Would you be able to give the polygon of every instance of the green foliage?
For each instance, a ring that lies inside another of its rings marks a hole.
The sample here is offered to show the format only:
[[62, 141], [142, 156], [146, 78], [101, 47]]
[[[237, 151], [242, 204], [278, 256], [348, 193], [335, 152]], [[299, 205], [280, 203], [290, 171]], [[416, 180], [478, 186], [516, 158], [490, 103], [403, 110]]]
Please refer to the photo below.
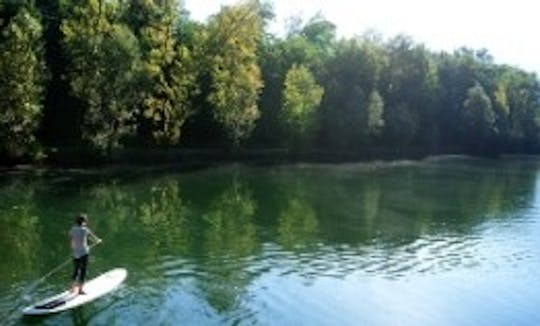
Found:
[[283, 93], [283, 106], [282, 117], [291, 141], [297, 144], [302, 144], [313, 137], [317, 126], [317, 109], [324, 93], [324, 89], [316, 83], [315, 79], [307, 68], [303, 66], [292, 65], [286, 76]]
[[374, 90], [370, 95], [366, 112], [366, 121], [367, 133], [370, 135], [378, 135], [381, 131], [384, 126], [384, 102], [381, 96], [378, 91]]
[[141, 118], [143, 126], [147, 126], [156, 141], [162, 143], [177, 144], [180, 138], [182, 126], [193, 111], [192, 99], [198, 94], [196, 62], [192, 55], [192, 51], [186, 46], [178, 43], [174, 35], [176, 27], [179, 23], [178, 2], [173, 0], [163, 2], [159, 1], [140, 0], [130, 2], [127, 16], [140, 41], [142, 56], [142, 69], [144, 81], [141, 91]]
[[314, 44], [322, 56], [328, 56], [332, 54], [334, 50], [334, 45], [336, 38], [336, 25], [333, 23], [325, 19], [321, 14], [317, 14], [317, 15], [311, 18], [308, 22], [302, 29], [300, 33], [302, 36], [312, 44]]
[[483, 133], [494, 129], [495, 117], [492, 108], [492, 104], [490, 99], [485, 92], [482, 86], [477, 84], [467, 91], [467, 98], [464, 102], [464, 121], [467, 125], [467, 127], [480, 130]]
[[436, 131], [432, 129], [438, 109], [434, 100], [437, 96], [438, 83], [436, 67], [434, 68], [431, 56], [424, 46], [416, 44], [409, 37], [401, 35], [390, 40], [386, 46], [389, 60], [382, 73], [381, 82], [382, 94], [386, 104], [385, 119], [385, 131], [387, 143], [400, 147], [420, 144], [425, 146]]
[[117, 1], [88, 0], [78, 5], [72, 5], [69, 15], [64, 20], [61, 27], [64, 37], [63, 41], [65, 49], [71, 60], [71, 64], [69, 76], [73, 94], [85, 104], [84, 114], [81, 128], [83, 139], [89, 142], [93, 148], [102, 151], [108, 151], [119, 146], [122, 139], [133, 132], [135, 128], [134, 120], [135, 112], [136, 87], [139, 76], [138, 67], [140, 58], [138, 41], [129, 28], [119, 20], [119, 5]]
[[400, 102], [393, 105], [387, 106], [387, 110], [385, 112], [385, 118], [386, 126], [385, 130], [388, 141], [394, 146], [399, 147], [410, 145], [416, 134], [420, 125], [420, 118], [415, 110], [410, 107], [407, 103]]
[[0, 153], [4, 153], [11, 158], [20, 158], [26, 155], [37, 159], [41, 155], [35, 134], [41, 120], [43, 107], [42, 103], [45, 89], [45, 64], [43, 54], [42, 25], [34, 7], [30, 5], [21, 5], [11, 9], [15, 11], [14, 16], [8, 17], [8, 8], [0, 7], [2, 14], [0, 21], [1, 30], [0, 35]]
[[206, 49], [209, 53], [209, 70], [212, 82], [211, 91], [208, 97], [209, 102], [212, 106], [213, 115], [216, 121], [223, 126], [229, 137], [236, 146], [249, 136], [255, 126], [255, 122], [259, 116], [257, 102], [260, 90], [263, 85], [257, 59], [257, 45], [262, 33], [261, 18], [250, 1], [243, 4], [231, 7], [225, 7], [215, 16], [210, 20], [207, 30]]
[[[310, 70], [314, 75], [320, 75], [323, 70], [324, 62], [328, 56], [325, 52], [327, 49], [329, 53], [331, 43], [314, 43], [304, 35], [301, 29], [291, 34], [286, 38], [281, 39], [266, 35], [260, 46], [260, 63], [262, 71], [264, 83], [264, 87], [259, 101], [259, 105], [261, 109], [261, 118], [257, 122], [257, 128], [255, 132], [256, 141], [275, 146], [280, 145], [283, 141], [283, 134], [277, 131], [281, 129], [282, 121], [281, 117], [283, 98], [282, 98], [285, 79], [290, 68], [295, 64], [304, 66]], [[323, 37], [319, 38], [314, 35], [314, 31], [310, 31], [309, 35], [314, 40], [327, 39]], [[309, 29], [309, 25], [304, 27]]]
[[363, 144], [368, 143], [368, 137], [380, 134], [383, 119], [384, 102], [378, 90], [378, 86], [383, 70], [388, 64], [388, 59], [385, 51], [381, 44], [369, 39], [365, 39], [344, 40], [340, 42], [335, 55], [326, 65], [326, 74], [324, 78], [325, 95], [321, 109], [322, 113], [323, 135], [326, 145], [335, 149], [344, 150], [352, 150], [357, 149]]
[[508, 102], [510, 108], [509, 117], [510, 132], [509, 137], [511, 142], [521, 144], [526, 147], [530, 146], [538, 141], [539, 123], [538, 116], [540, 109], [540, 83], [535, 74], [530, 74], [520, 71], [513, 71], [510, 83], [507, 90]]
[[[232, 6], [226, 6], [204, 23], [192, 21], [180, 0], [63, 0], [56, 2], [40, 2], [36, 9], [33, 1], [0, 1], [0, 155], [3, 159], [16, 160], [40, 156], [40, 144], [56, 146], [78, 145], [107, 154], [125, 142], [157, 146], [221, 146], [232, 143], [235, 147], [249, 139], [249, 146], [269, 148], [289, 144], [297, 149], [308, 146], [338, 154], [391, 153], [441, 153], [466, 151], [470, 153], [540, 152], [540, 83], [537, 76], [514, 67], [496, 64], [487, 50], [458, 49], [452, 53], [435, 53], [403, 34], [385, 41], [382, 37], [369, 32], [359, 37], [336, 39], [336, 26], [319, 14], [306, 21], [295, 18], [284, 38], [269, 33], [268, 24], [273, 15], [272, 3], [265, 0], [248, 0]], [[51, 72], [50, 82], [45, 84], [46, 70]], [[40, 17], [45, 21], [43, 32]]]

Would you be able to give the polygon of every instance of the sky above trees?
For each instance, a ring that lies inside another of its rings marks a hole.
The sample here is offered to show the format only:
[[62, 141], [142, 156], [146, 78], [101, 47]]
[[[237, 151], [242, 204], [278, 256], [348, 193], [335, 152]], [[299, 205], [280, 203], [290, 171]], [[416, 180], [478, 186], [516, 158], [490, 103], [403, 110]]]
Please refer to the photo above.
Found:
[[[271, 30], [277, 33], [282, 33], [290, 16], [300, 15], [307, 19], [319, 12], [337, 25], [338, 35], [349, 37], [373, 29], [380, 33], [385, 37], [391, 37], [402, 33], [412, 36], [416, 41], [425, 43], [429, 47], [435, 50], [445, 50], [450, 51], [462, 46], [474, 48], [487, 48], [494, 57], [496, 62], [515, 65], [523, 69], [540, 73], [540, 43], [531, 38], [540, 28], [540, 21], [538, 17], [540, 3], [535, 0], [492, 1], [488, 0], [455, 0], [451, 1], [429, 0], [365, 0], [361, 1], [339, 0], [328, 1], [324, 0], [272, 0], [276, 16]], [[208, 16], [218, 12], [222, 5], [237, 4], [238, 0], [184, 0], [185, 6], [195, 20], [205, 20]]]

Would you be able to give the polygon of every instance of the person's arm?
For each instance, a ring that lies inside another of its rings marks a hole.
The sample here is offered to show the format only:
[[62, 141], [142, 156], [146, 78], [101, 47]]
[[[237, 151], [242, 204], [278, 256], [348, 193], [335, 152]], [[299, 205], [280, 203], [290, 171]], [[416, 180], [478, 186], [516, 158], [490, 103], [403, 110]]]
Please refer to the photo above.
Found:
[[96, 244], [102, 242], [102, 239], [98, 237], [88, 228], [87, 231], [88, 229], [88, 234]]

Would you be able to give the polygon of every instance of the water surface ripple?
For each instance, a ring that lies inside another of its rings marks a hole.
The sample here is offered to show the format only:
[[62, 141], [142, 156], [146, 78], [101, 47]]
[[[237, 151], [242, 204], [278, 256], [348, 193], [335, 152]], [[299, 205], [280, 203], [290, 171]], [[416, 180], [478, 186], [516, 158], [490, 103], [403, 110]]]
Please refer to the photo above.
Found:
[[[455, 158], [368, 164], [319, 165], [305, 164], [282, 166], [250, 167], [236, 164], [187, 172], [153, 169], [116, 169], [10, 173], [0, 176], [0, 258], [0, 317], [3, 324], [60, 325], [175, 325], [179, 324], [214, 325], [359, 325], [539, 325], [540, 317], [537, 307], [540, 297], [540, 161], [513, 159], [489, 160]], [[90, 275], [94, 275], [119, 265], [129, 269], [128, 281], [116, 293], [76, 310], [45, 318], [22, 318], [19, 310], [31, 301], [60, 291], [68, 285], [69, 267], [53, 275], [31, 292], [27, 286], [69, 256], [65, 235], [73, 216], [80, 211], [89, 212], [92, 227], [106, 242], [92, 251]]]

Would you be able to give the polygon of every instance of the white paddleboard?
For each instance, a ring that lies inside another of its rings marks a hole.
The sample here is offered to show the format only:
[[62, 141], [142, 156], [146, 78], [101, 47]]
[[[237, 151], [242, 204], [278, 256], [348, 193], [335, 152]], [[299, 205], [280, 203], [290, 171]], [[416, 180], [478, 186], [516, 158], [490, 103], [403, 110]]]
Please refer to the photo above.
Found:
[[116, 289], [127, 277], [127, 270], [122, 268], [117, 268], [100, 275], [85, 283], [83, 287], [85, 294], [72, 294], [69, 290], [54, 296], [45, 299], [23, 309], [23, 315], [43, 315], [57, 313], [77, 307], [92, 301]]

